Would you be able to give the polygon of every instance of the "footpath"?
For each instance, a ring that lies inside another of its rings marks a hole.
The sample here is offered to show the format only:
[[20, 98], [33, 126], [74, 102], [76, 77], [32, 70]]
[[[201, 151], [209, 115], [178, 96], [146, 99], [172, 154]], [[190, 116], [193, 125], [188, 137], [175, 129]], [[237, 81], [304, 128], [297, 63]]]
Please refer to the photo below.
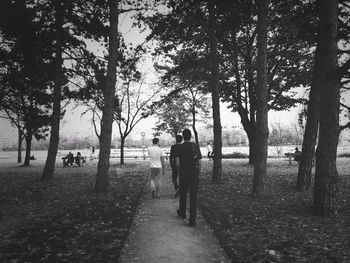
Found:
[[130, 234], [123, 249], [119, 262], [122, 263], [178, 263], [204, 263], [215, 262], [226, 263], [231, 262], [221, 247], [213, 232], [201, 215], [199, 210], [195, 228], [188, 225], [188, 211], [187, 214], [187, 219], [182, 219], [176, 215], [179, 199], [174, 197], [174, 190], [172, 185], [170, 173], [168, 169], [166, 174], [162, 179], [162, 189], [160, 198], [152, 198], [148, 182], [142, 194], [139, 206], [134, 219]]

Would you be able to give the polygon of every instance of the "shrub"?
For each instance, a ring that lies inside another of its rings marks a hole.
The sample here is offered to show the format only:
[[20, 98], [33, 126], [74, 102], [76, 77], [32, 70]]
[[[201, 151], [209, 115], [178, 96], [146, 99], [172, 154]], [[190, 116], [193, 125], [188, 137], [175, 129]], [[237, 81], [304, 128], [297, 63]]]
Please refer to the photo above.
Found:
[[234, 158], [246, 158], [250, 157], [246, 154], [238, 152], [234, 152], [230, 154], [223, 154], [222, 157], [223, 159]]
[[342, 154], [338, 154], [338, 157], [350, 157], [350, 153], [340, 153]]

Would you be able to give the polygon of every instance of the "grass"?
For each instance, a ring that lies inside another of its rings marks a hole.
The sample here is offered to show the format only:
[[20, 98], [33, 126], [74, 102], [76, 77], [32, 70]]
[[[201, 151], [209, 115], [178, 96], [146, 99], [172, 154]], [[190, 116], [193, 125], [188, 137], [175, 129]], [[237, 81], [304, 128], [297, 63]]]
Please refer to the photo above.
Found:
[[140, 194], [148, 177], [143, 172], [146, 164], [127, 164], [116, 172], [116, 167], [112, 166], [110, 170], [110, 188], [107, 194], [94, 194], [93, 189], [96, 170], [96, 162], [91, 162], [82, 167], [56, 167], [54, 181], [47, 183], [40, 182], [40, 176], [43, 169], [43, 164], [27, 167], [14, 167], [8, 166], [2, 167], [2, 172], [0, 178], [0, 209], [1, 213], [0, 230], [0, 262], [7, 262], [114, 262], [118, 260], [124, 242], [127, 236]]
[[[110, 191], [104, 194], [94, 194], [93, 189], [96, 170], [96, 161], [89, 162], [83, 167], [63, 167], [58, 163], [53, 181], [45, 184], [39, 180], [44, 165], [39, 161], [34, 161], [32, 166], [24, 168], [13, 164], [0, 163], [0, 262], [117, 262], [132, 221], [139, 199], [140, 194], [147, 180], [148, 162], [129, 160], [123, 167], [112, 165], [110, 172]], [[223, 159], [222, 184], [211, 184], [212, 161], [204, 160], [199, 192], [199, 206], [205, 218], [213, 228], [224, 249], [234, 262], [350, 262], [350, 161], [346, 158], [338, 158], [338, 168], [342, 189], [340, 200], [340, 212], [337, 218], [322, 217], [314, 216], [311, 209], [312, 199], [311, 193], [295, 192], [297, 164], [288, 165], [288, 160], [274, 158], [268, 160], [268, 172], [266, 183], [266, 194], [260, 199], [255, 199], [250, 196], [253, 168], [247, 164], [248, 159]]]
[[340, 200], [340, 213], [338, 217], [334, 218], [314, 216], [312, 212], [312, 197], [310, 192], [303, 193], [295, 191], [297, 168], [296, 164], [289, 166], [287, 159], [269, 159], [265, 195], [260, 199], [251, 198], [251, 185], [253, 174], [253, 168], [247, 164], [247, 160], [223, 160], [222, 183], [217, 185], [211, 184], [211, 167], [206, 163], [203, 168], [202, 178], [199, 193], [199, 205], [205, 218], [214, 229], [216, 234], [225, 250], [234, 262], [350, 262], [350, 178], [349, 174], [350, 160], [341, 157], [338, 161], [338, 168], [342, 189]]

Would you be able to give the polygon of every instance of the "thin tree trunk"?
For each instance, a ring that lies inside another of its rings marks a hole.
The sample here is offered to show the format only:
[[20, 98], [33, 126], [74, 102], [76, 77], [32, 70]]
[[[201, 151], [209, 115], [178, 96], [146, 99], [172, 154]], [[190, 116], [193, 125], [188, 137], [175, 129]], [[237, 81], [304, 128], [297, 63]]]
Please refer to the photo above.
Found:
[[247, 133], [248, 138], [249, 142], [249, 163], [250, 165], [254, 165], [256, 157], [257, 151], [256, 139], [255, 138], [257, 135], [256, 127], [255, 129], [251, 129], [253, 130], [249, 132], [249, 134]]
[[31, 145], [32, 139], [32, 135], [29, 131], [25, 139], [26, 143], [26, 149], [25, 160], [23, 166], [29, 166], [30, 164]]
[[62, 67], [63, 62], [62, 57], [62, 39], [63, 15], [63, 8], [60, 0], [56, 0], [55, 3], [56, 15], [55, 13], [56, 31], [56, 44], [55, 73], [55, 79], [53, 97], [53, 110], [51, 118], [51, 122], [50, 141], [47, 158], [41, 179], [44, 180], [49, 180], [53, 178], [53, 176], [58, 148], [59, 140], [60, 119], [61, 109], [61, 104], [60, 106], [61, 98], [61, 89]]
[[198, 132], [196, 128], [196, 116], [195, 109], [193, 106], [192, 111], [192, 127], [194, 134], [196, 144], [199, 146], [199, 143]]
[[316, 214], [330, 214], [337, 215], [339, 188], [340, 188], [336, 164], [336, 160], [339, 132], [339, 113], [340, 91], [338, 78], [336, 73], [338, 69], [337, 58], [337, 45], [338, 37], [337, 26], [338, 16], [337, 12], [338, 6], [338, 0], [332, 1], [320, 1], [320, 39], [319, 43], [320, 47], [320, 61], [322, 65], [322, 70], [318, 73], [322, 78], [320, 89], [320, 117], [319, 140], [316, 152], [316, 164], [313, 207]]
[[[250, 136], [253, 140], [249, 139], [249, 165], [253, 165], [255, 161], [255, 157], [257, 153], [256, 150], [257, 145], [255, 145], [256, 141], [255, 138], [257, 130], [257, 123], [256, 118], [257, 112], [256, 108], [259, 106], [257, 106], [256, 95], [254, 77], [254, 72], [252, 62], [252, 56], [248, 56], [246, 60], [247, 66], [248, 82], [248, 86], [249, 108], [249, 114], [247, 111], [247, 120], [248, 118], [248, 113], [249, 115], [249, 129], [250, 133], [255, 134]], [[247, 54], [251, 54], [252, 52], [251, 51]]]
[[221, 181], [222, 169], [222, 131], [220, 115], [219, 85], [219, 64], [217, 47], [216, 30], [216, 12], [214, 3], [210, 0], [208, 0], [209, 22], [209, 39], [211, 58], [211, 84], [212, 102], [213, 118], [214, 140], [214, 147], [213, 151], [214, 155], [213, 160], [213, 168], [212, 183], [218, 183]]
[[125, 141], [125, 137], [123, 136], [121, 136], [120, 149], [120, 163], [122, 166], [125, 162], [124, 161], [124, 153]]
[[19, 129], [21, 128], [17, 128], [18, 132], [18, 144], [17, 148], [18, 146], [17, 151], [17, 163], [22, 163], [22, 143], [23, 139], [21, 130]]
[[320, 75], [316, 74], [321, 70], [322, 64], [320, 63], [319, 54], [319, 46], [315, 53], [315, 63], [313, 73], [313, 78], [309, 97], [309, 101], [307, 111], [307, 117], [304, 135], [303, 138], [302, 150], [300, 164], [298, 169], [297, 184], [296, 186], [298, 191], [305, 191], [311, 189], [311, 180], [313, 160], [315, 153], [315, 147], [317, 138], [319, 121], [320, 99]]
[[258, 9], [258, 22], [257, 27], [258, 33], [257, 48], [258, 46], [257, 69], [257, 83], [256, 94], [257, 102], [256, 121], [257, 119], [256, 128], [256, 138], [260, 138], [256, 142], [256, 153], [254, 163], [254, 174], [252, 190], [252, 194], [255, 198], [261, 196], [264, 190], [264, 187], [266, 175], [267, 149], [268, 139], [268, 118], [267, 95], [267, 15], [268, 11], [267, 7], [268, 5], [267, 0], [257, 1]]
[[109, 170], [109, 162], [111, 142], [112, 135], [113, 113], [115, 95], [116, 73], [116, 66], [118, 50], [118, 40], [117, 36], [118, 32], [118, 17], [119, 13], [118, 8], [119, 0], [109, 0], [110, 14], [110, 19], [109, 53], [108, 60], [107, 75], [106, 84], [104, 90], [104, 103], [102, 121], [100, 139], [100, 146], [99, 157], [95, 187], [95, 192], [103, 192], [108, 190], [109, 180], [108, 174]]

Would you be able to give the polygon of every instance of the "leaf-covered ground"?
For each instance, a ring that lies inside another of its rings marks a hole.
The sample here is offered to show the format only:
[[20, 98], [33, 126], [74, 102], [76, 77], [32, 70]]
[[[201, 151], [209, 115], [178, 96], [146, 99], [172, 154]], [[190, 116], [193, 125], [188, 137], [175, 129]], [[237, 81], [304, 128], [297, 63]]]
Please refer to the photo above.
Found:
[[231, 257], [233, 262], [350, 262], [350, 158], [338, 158], [338, 168], [342, 189], [340, 200], [341, 207], [339, 216], [334, 218], [314, 216], [312, 212], [312, 193], [295, 192], [296, 176], [298, 167], [295, 163], [289, 167], [287, 159], [269, 159], [266, 193], [262, 199], [255, 199], [250, 196], [253, 173], [253, 168], [247, 164], [247, 159], [235, 160], [223, 160], [223, 170], [222, 183], [218, 185], [210, 184], [211, 176], [212, 162], [204, 162], [203, 173], [200, 185], [199, 196], [199, 205], [203, 214], [213, 228], [227, 254]]
[[128, 233], [133, 216], [142, 190], [147, 179], [147, 174], [143, 173], [147, 163], [125, 164], [122, 169], [112, 166], [110, 170], [110, 188], [108, 194], [97, 194], [93, 192], [96, 170], [96, 162], [90, 162], [86, 165], [81, 167], [61, 167], [57, 164], [54, 180], [48, 183], [41, 182], [40, 178], [43, 167], [43, 163], [28, 167], [22, 167], [0, 163], [0, 262], [116, 262]]
[[[48, 184], [40, 181], [43, 163], [35, 162], [29, 167], [20, 167], [13, 164], [0, 163], [0, 262], [117, 262], [126, 237], [142, 190], [147, 179], [148, 162], [130, 160], [122, 168], [112, 165], [110, 172], [110, 191], [106, 194], [97, 194], [93, 192], [96, 170], [96, 162], [90, 162], [82, 167], [61, 167], [58, 163], [54, 180]], [[289, 166], [287, 159], [269, 159], [266, 193], [262, 199], [255, 199], [250, 196], [253, 168], [247, 164], [247, 159], [223, 159], [223, 172], [222, 183], [218, 185], [211, 184], [212, 161], [205, 161], [199, 191], [199, 203], [202, 213], [211, 225], [228, 255], [232, 258], [232, 262], [350, 262], [350, 158], [338, 158], [338, 167], [342, 188], [340, 200], [341, 207], [338, 218], [320, 217], [312, 215], [311, 203], [312, 198], [311, 193], [295, 192], [297, 165]]]

